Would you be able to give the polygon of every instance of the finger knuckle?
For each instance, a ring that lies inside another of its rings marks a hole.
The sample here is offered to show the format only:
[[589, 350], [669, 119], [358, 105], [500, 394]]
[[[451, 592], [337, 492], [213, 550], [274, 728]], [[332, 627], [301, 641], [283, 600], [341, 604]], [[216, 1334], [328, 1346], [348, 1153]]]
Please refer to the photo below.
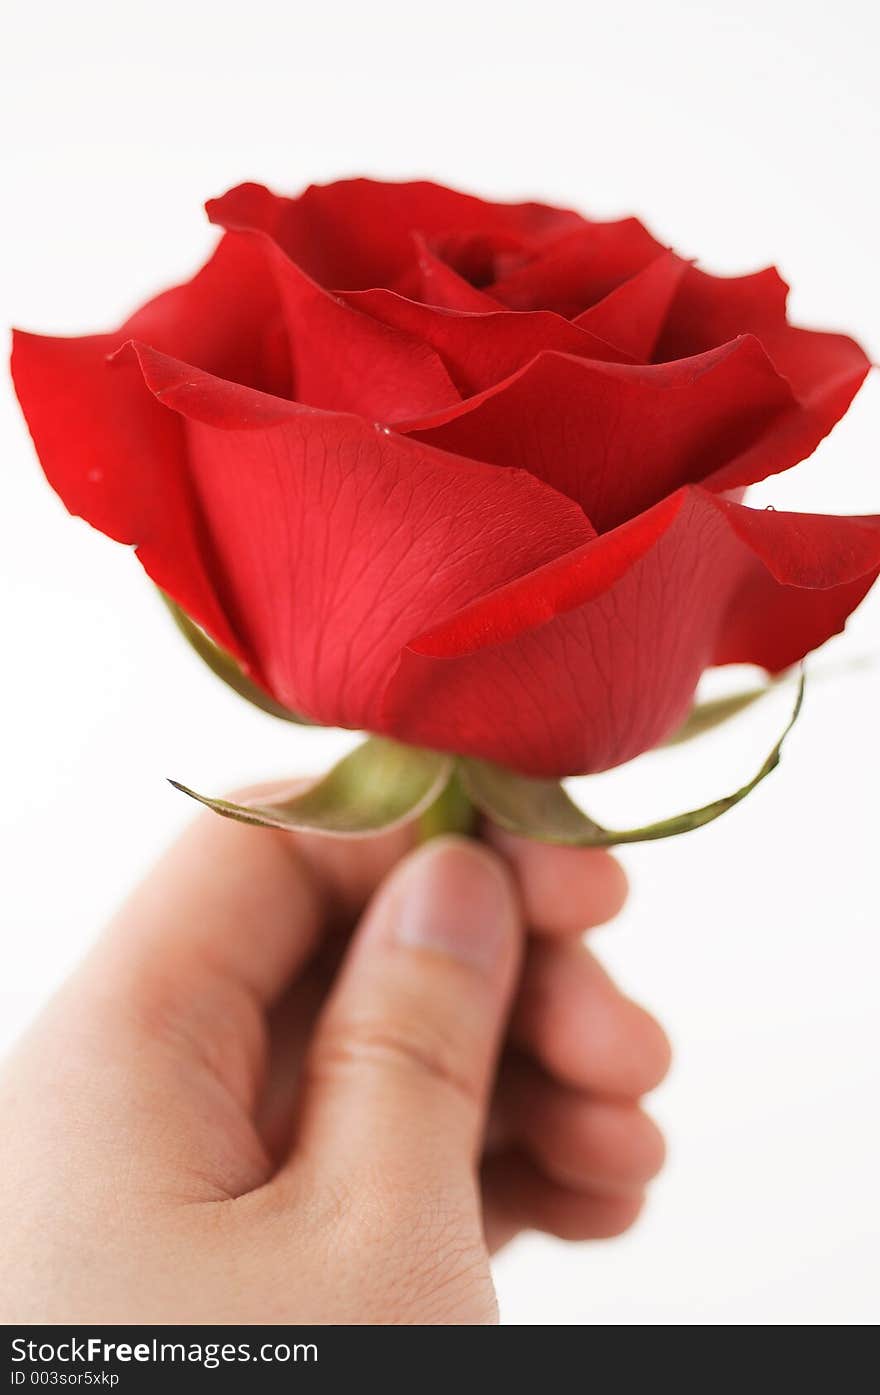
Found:
[[442, 1029], [413, 1017], [391, 1022], [364, 1017], [345, 1021], [327, 1029], [314, 1053], [310, 1066], [311, 1074], [327, 1077], [370, 1069], [411, 1079], [414, 1083], [439, 1087], [470, 1106], [477, 1104], [479, 1094], [462, 1063], [458, 1046]]

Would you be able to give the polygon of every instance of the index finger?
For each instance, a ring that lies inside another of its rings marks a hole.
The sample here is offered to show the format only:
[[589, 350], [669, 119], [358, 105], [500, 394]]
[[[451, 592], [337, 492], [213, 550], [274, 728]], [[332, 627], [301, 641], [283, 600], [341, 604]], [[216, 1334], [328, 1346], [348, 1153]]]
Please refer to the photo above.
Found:
[[[92, 967], [141, 985], [158, 974], [180, 998], [192, 989], [203, 995], [207, 979], [217, 977], [248, 992], [261, 1006], [268, 1007], [285, 991], [315, 947], [326, 922], [357, 914], [385, 874], [412, 844], [414, 833], [402, 828], [368, 839], [331, 838], [252, 827], [208, 813], [195, 820], [123, 906], [92, 955]], [[250, 789], [238, 800], [292, 787], [287, 783]]]

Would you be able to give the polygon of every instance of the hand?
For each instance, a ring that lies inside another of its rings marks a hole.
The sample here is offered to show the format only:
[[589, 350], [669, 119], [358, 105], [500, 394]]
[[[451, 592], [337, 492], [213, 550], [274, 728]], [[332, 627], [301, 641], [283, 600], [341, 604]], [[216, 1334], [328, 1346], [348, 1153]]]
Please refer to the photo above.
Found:
[[526, 1226], [574, 1239], [617, 1234], [632, 1222], [664, 1153], [659, 1133], [636, 1103], [666, 1072], [669, 1047], [653, 1019], [620, 994], [579, 940], [579, 931], [616, 913], [626, 893], [623, 873], [608, 853], [537, 846], [495, 833], [494, 847], [443, 837], [410, 852], [412, 829], [351, 841], [282, 835], [209, 817], [200, 818], [148, 878], [8, 1061], [0, 1081], [0, 1309], [8, 1322], [481, 1323], [497, 1319], [487, 1254]]

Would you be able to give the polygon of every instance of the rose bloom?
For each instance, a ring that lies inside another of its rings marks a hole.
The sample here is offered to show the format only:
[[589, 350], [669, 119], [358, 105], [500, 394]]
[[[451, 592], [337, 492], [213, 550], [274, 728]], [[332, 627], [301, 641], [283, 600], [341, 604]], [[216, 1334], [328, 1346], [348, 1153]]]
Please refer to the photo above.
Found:
[[654, 746], [683, 720], [705, 667], [745, 661], [778, 673], [840, 630], [880, 570], [880, 519], [793, 514], [744, 506], [745, 487], [802, 461], [844, 413], [870, 365], [851, 338], [795, 328], [786, 321], [786, 287], [773, 269], [733, 279], [711, 276], [659, 244], [636, 219], [600, 223], [542, 204], [495, 204], [431, 184], [350, 180], [308, 190], [291, 200], [249, 183], [208, 204], [209, 218], [225, 231], [213, 256], [192, 281], [155, 298], [112, 333], [69, 339], [15, 335], [14, 381], [46, 475], [69, 509], [117, 540], [134, 545], [147, 574], [278, 703], [318, 722], [379, 732], [408, 743], [484, 758], [532, 775], [557, 776], [606, 769]]

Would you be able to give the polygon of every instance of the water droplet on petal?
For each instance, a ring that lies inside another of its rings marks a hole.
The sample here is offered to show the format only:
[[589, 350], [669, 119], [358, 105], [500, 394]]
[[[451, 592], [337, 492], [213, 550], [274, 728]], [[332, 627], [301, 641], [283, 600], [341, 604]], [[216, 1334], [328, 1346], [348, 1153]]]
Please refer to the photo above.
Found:
[[104, 474], [103, 470], [97, 467], [95, 467], [88, 470], [87, 475], [88, 482], [92, 484], [98, 484], [103, 482]]
[[765, 511], [776, 511], [775, 505], [769, 504], [765, 506]]

